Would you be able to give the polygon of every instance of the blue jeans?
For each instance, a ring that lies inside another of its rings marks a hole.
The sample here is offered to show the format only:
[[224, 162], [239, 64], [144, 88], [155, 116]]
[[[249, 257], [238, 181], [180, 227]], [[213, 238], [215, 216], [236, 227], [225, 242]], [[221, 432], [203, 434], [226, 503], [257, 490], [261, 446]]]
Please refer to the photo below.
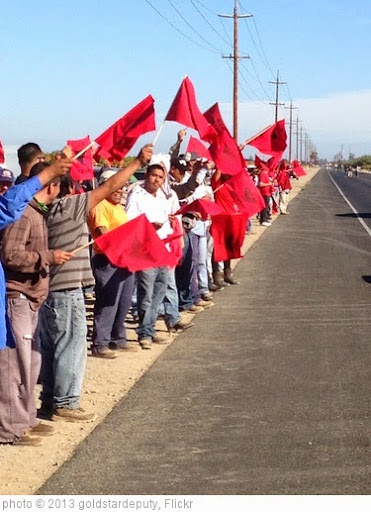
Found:
[[137, 330], [139, 341], [142, 339], [153, 339], [156, 334], [155, 325], [158, 315], [159, 307], [165, 296], [168, 280], [169, 267], [158, 267], [141, 271], [137, 273], [138, 280], [137, 285], [137, 302], [139, 321], [139, 326]]
[[207, 250], [207, 242], [208, 244], [207, 236], [200, 236], [199, 239], [199, 253], [198, 276], [198, 286], [201, 296], [209, 293], [208, 282], [208, 278], [207, 259], [208, 255]]
[[193, 304], [197, 303], [201, 298], [201, 294], [199, 288], [198, 270], [199, 266], [200, 258], [200, 241], [201, 237], [191, 232], [190, 235], [190, 239], [192, 246], [192, 271], [191, 275], [190, 288], [192, 296]]
[[160, 307], [160, 314], [163, 314], [165, 322], [168, 327], [174, 327], [180, 319], [179, 312], [179, 306], [178, 291], [175, 279], [175, 268], [173, 269], [169, 269], [167, 285], [165, 296], [163, 301]]
[[175, 270], [176, 283], [179, 295], [179, 308], [183, 311], [189, 310], [193, 304], [192, 294], [190, 289], [191, 283], [191, 278], [193, 271], [193, 250], [189, 232], [186, 232], [184, 238], [183, 257], [182, 255], [181, 265], [178, 265]]
[[82, 289], [50, 292], [48, 297], [40, 311], [40, 335], [42, 359], [41, 372], [40, 376], [42, 385], [41, 400], [44, 406], [78, 408], [86, 366], [87, 352], [87, 330], [84, 298]]
[[131, 306], [132, 297], [135, 279], [134, 274], [123, 268], [118, 268], [112, 265], [104, 254], [99, 254], [94, 256], [92, 263], [93, 272], [96, 282], [95, 290], [94, 325], [92, 344], [93, 351], [108, 347], [111, 341], [121, 348], [127, 343], [126, 336], [125, 320]]

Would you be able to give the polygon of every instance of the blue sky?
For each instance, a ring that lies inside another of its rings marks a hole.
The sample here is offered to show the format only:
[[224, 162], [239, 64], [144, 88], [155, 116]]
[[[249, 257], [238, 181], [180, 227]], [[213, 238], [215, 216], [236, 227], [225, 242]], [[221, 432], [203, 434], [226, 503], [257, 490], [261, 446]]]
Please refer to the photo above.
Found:
[[[1, 81], [0, 86], [0, 138], [9, 151], [9, 164], [15, 148], [27, 141], [39, 142], [44, 150], [61, 148], [68, 138], [80, 138], [89, 133], [93, 138], [147, 95], [152, 94], [156, 101], [157, 122], [159, 126], [185, 74], [190, 77], [195, 87], [200, 108], [205, 110], [218, 101], [227, 123], [231, 129], [231, 109], [232, 83], [231, 62], [221, 56], [231, 54], [232, 20], [219, 18], [216, 14], [232, 14], [234, 0], [64, 0], [15, 0], [11, 2], [0, 0]], [[289, 83], [280, 87], [280, 100], [288, 105], [291, 98], [308, 133], [322, 156], [331, 158], [343, 145], [345, 156], [349, 150], [357, 154], [371, 153], [371, 69], [369, 65], [371, 22], [371, 0], [312, 0], [308, 2], [297, 0], [240, 0], [239, 13], [252, 13], [254, 18], [239, 21], [240, 54], [251, 56], [240, 64], [240, 107], [239, 140], [244, 140], [274, 120], [273, 108], [266, 104], [274, 99], [273, 86], [268, 84], [280, 69], [280, 79]], [[179, 126], [168, 123], [155, 149], [166, 150]], [[289, 112], [280, 108], [280, 118]]]

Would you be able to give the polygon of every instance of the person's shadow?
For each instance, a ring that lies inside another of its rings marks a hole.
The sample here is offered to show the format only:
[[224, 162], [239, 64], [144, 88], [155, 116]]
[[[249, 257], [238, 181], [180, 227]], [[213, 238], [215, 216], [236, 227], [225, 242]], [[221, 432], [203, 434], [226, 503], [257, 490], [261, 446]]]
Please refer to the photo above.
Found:
[[340, 214], [336, 214], [336, 216], [341, 217], [353, 218], [357, 218], [370, 219], [371, 217], [371, 213], [368, 213], [365, 212], [361, 213], [357, 213], [359, 214], [352, 213]]
[[366, 276], [362, 276], [362, 279], [366, 282], [370, 284], [371, 284], [371, 275], [364, 275]]

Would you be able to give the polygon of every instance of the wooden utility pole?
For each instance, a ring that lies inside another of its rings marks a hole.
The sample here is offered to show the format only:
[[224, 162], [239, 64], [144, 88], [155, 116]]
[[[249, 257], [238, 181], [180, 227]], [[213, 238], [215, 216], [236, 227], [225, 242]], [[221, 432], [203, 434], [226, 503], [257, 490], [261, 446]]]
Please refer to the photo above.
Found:
[[276, 81], [269, 81], [269, 83], [277, 85], [276, 86], [276, 96], [275, 101], [274, 103], [270, 102], [271, 105], [275, 105], [275, 122], [279, 121], [278, 120], [278, 107], [284, 105], [284, 103], [279, 103], [279, 85], [285, 84], [288, 82], [280, 82], [279, 79], [279, 71], [277, 71], [277, 77]]
[[220, 17], [229, 18], [233, 18], [234, 22], [234, 36], [233, 55], [227, 56], [222, 56], [225, 58], [233, 59], [233, 126], [233, 135], [235, 139], [238, 145], [238, 63], [239, 59], [245, 58], [249, 58], [249, 56], [238, 56], [238, 20], [241, 18], [248, 18], [253, 16], [251, 14], [239, 15], [238, 12], [238, 0], [235, 0], [234, 10], [233, 15], [219, 15]]
[[299, 117], [297, 115], [296, 124], [296, 158], [299, 162], [300, 161], [299, 150], [299, 123], [302, 121], [299, 121]]
[[303, 126], [300, 126], [300, 162], [304, 161], [303, 160]]
[[289, 163], [291, 163], [292, 155], [292, 137], [293, 117], [293, 110], [297, 109], [299, 107], [293, 107], [292, 104], [292, 99], [290, 102], [290, 107], [284, 107], [290, 110], [289, 132], [289, 159], [288, 157]]

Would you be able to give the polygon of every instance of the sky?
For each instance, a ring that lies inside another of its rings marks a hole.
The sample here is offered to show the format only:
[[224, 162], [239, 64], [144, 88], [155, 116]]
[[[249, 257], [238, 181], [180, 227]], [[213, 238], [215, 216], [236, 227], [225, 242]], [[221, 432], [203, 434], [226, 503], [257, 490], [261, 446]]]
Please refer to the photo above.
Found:
[[[232, 130], [232, 60], [227, 58], [232, 53], [233, 21], [217, 14], [233, 14], [234, 0], [89, 0], [0, 0], [1, 15], [0, 22], [0, 136], [6, 151], [6, 164], [18, 174], [15, 155], [17, 147], [26, 142], [38, 142], [45, 151], [63, 148], [67, 139], [82, 138], [89, 133], [93, 139], [150, 93], [155, 98], [156, 122], [160, 125], [184, 77], [188, 75], [195, 88], [199, 107], [203, 112], [218, 101], [227, 126]], [[274, 107], [268, 104], [275, 99], [274, 81], [278, 73], [282, 84], [279, 89], [279, 118], [290, 117], [288, 107], [292, 101], [304, 133], [308, 134], [320, 157], [330, 159], [342, 149], [345, 157], [351, 152], [357, 155], [371, 154], [371, 67], [369, 63], [371, 24], [371, 0], [365, 0], [248, 0], [240, 0], [238, 4], [238, 13], [254, 15], [239, 20], [239, 54], [250, 57], [239, 61], [239, 143], [274, 122]], [[156, 145], [156, 151], [166, 151], [181, 127], [167, 121]], [[139, 145], [154, 139], [154, 133], [140, 138]], [[253, 153], [247, 148], [245, 155]]]

